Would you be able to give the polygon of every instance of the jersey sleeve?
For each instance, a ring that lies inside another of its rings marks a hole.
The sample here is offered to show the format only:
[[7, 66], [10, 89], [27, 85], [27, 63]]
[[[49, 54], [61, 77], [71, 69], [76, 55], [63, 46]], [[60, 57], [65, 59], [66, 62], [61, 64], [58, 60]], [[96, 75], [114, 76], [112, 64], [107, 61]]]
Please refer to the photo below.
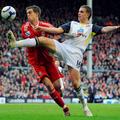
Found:
[[54, 27], [52, 24], [48, 23], [48, 27]]
[[93, 32], [97, 34], [101, 34], [101, 32], [102, 34], [101, 29], [104, 27], [93, 24], [92, 31]]
[[64, 33], [68, 33], [70, 30], [71, 22], [67, 22], [69, 23], [66, 23], [60, 26], [64, 31]]

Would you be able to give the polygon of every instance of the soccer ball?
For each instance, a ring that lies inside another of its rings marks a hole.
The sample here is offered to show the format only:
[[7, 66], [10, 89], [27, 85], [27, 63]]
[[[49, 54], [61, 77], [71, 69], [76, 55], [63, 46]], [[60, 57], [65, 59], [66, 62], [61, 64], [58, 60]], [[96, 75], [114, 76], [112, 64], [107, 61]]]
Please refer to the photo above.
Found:
[[6, 20], [11, 21], [15, 19], [16, 15], [16, 10], [11, 6], [7, 6], [3, 7], [3, 9], [1, 11], [1, 17]]

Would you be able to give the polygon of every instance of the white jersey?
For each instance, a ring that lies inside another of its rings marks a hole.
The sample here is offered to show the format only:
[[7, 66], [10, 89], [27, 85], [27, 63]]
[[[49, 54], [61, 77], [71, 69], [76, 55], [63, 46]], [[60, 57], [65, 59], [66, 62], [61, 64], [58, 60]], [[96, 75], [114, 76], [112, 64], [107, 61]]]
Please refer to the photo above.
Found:
[[[69, 32], [67, 37], [63, 44], [67, 44], [68, 45], [69, 44], [71, 46], [79, 49], [82, 50], [83, 53], [86, 49], [89, 43], [92, 39], [92, 33], [91, 35], [92, 31], [92, 26], [94, 25], [90, 24], [84, 25], [74, 21], [71, 22], [71, 23]], [[78, 37], [77, 38], [77, 34], [79, 34], [79, 33], [83, 34]]]
[[[62, 43], [57, 42], [59, 41], [54, 41], [56, 46], [56, 50], [59, 58], [64, 60], [67, 65], [72, 67], [73, 68], [78, 70], [79, 72], [81, 64], [83, 57], [83, 53], [86, 49], [92, 38], [92, 32], [99, 33], [101, 32], [101, 29], [102, 27], [95, 25], [89, 24], [85, 25], [81, 24], [78, 22], [73, 21], [65, 24], [59, 27], [62, 27], [65, 33], [65, 37], [66, 37], [64, 42]], [[80, 32], [81, 35], [79, 37], [77, 36]]]

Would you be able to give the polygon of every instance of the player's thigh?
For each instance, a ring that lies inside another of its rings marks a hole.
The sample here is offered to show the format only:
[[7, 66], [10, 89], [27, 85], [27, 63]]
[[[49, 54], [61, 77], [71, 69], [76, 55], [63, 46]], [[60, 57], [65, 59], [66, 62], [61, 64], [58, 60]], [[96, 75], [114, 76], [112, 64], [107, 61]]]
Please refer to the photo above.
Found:
[[45, 77], [49, 77], [49, 75], [48, 75], [45, 67], [43, 66], [35, 65], [37, 66], [33, 66], [36, 76], [38, 77], [40, 81], [39, 82]]
[[78, 88], [80, 84], [81, 80], [80, 82], [80, 72], [77, 70], [71, 67], [68, 67], [68, 69], [71, 79], [72, 83], [74, 88]]
[[60, 90], [61, 86], [60, 83], [60, 79], [59, 79], [55, 81], [54, 82], [53, 84], [56, 90]]
[[45, 37], [38, 37], [40, 44], [50, 49], [51, 49], [51, 50], [56, 52], [56, 48], [55, 43], [54, 41], [56, 40]]
[[52, 83], [53, 83], [60, 78], [61, 78], [61, 74], [58, 69], [54, 63], [53, 61], [52, 63], [48, 64], [47, 67], [47, 72]]

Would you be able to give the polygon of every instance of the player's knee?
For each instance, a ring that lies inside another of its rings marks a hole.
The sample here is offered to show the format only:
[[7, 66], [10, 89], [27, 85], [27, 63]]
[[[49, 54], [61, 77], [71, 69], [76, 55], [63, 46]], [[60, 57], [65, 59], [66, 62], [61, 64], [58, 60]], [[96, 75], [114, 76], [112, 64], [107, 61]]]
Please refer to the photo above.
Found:
[[52, 92], [54, 90], [54, 86], [51, 84], [47, 84], [46, 86], [49, 92]]
[[43, 83], [47, 88], [49, 92], [52, 92], [54, 88], [54, 87], [51, 81], [46, 77], [42, 80]]
[[54, 84], [55, 89], [58, 89], [58, 91], [61, 87], [59, 81], [55, 81]]
[[47, 37], [40, 36], [42, 37], [38, 37], [38, 40], [40, 43], [46, 40], [44, 39]]
[[73, 85], [74, 89], [78, 88], [79, 85], [77, 81], [74, 81], [72, 85]]

